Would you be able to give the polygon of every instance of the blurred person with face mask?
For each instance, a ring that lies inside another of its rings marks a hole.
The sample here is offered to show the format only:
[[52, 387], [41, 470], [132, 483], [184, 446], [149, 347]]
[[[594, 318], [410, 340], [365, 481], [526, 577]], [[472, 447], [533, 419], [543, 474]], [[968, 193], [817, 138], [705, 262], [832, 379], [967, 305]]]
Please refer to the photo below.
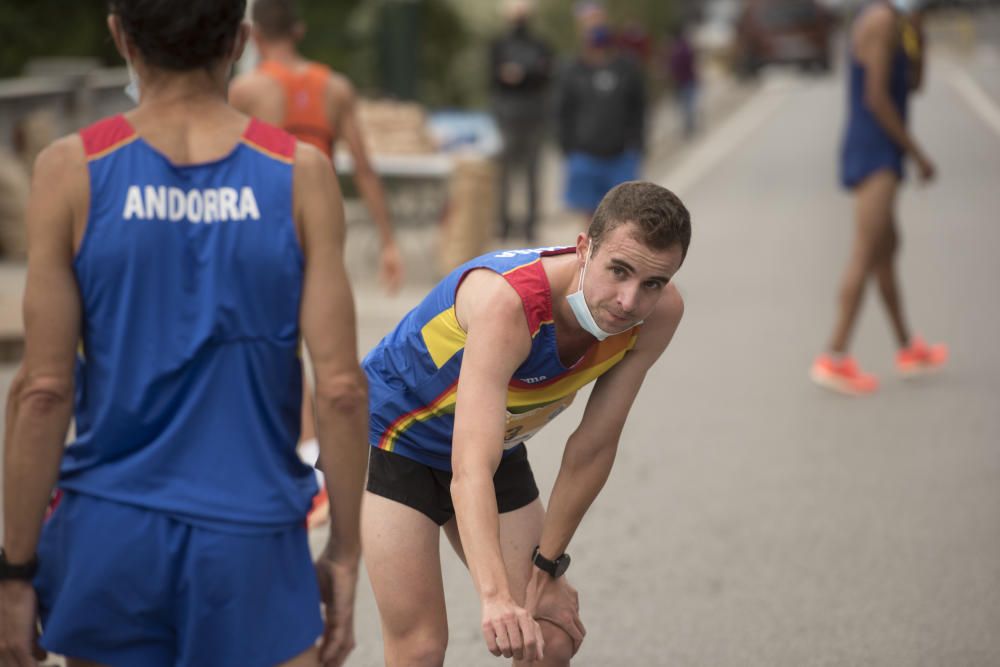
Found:
[[557, 97], [557, 134], [560, 146], [566, 158], [566, 178], [565, 201], [567, 207], [581, 214], [585, 220], [590, 218], [603, 196], [617, 184], [638, 178], [645, 145], [646, 90], [642, 72], [633, 59], [619, 54], [613, 48], [614, 36], [603, 8], [595, 3], [586, 3], [577, 9], [577, 23], [583, 44], [580, 53], [565, 69], [560, 78]]
[[944, 366], [949, 352], [943, 344], [928, 345], [921, 337], [912, 333], [904, 316], [896, 265], [899, 236], [896, 220], [896, 199], [904, 174], [904, 158], [909, 157], [915, 163], [920, 181], [928, 184], [936, 176], [936, 168], [907, 126], [909, 95], [922, 85], [925, 46], [921, 25], [920, 0], [879, 0], [861, 8], [849, 32], [849, 114], [841, 152], [841, 181], [855, 196], [855, 237], [852, 253], [841, 284], [838, 316], [828, 349], [815, 360], [809, 374], [817, 384], [841, 393], [853, 395], [870, 394], [878, 389], [878, 378], [862, 371], [847, 350], [868, 278], [874, 278], [888, 314], [898, 349], [895, 360], [896, 370], [905, 377], [916, 377]]

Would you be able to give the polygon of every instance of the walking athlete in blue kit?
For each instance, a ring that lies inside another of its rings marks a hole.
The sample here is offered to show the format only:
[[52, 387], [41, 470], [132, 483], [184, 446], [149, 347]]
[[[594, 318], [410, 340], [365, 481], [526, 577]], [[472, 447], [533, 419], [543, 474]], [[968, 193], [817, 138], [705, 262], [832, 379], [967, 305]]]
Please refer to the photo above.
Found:
[[919, 0], [877, 0], [861, 10], [850, 31], [849, 116], [841, 153], [841, 178], [843, 185], [854, 192], [856, 204], [856, 229], [852, 255], [842, 281], [838, 317], [828, 350], [816, 358], [809, 372], [813, 380], [821, 386], [850, 395], [872, 394], [878, 387], [877, 377], [861, 371], [847, 350], [868, 278], [875, 277], [897, 341], [896, 369], [900, 374], [910, 377], [940, 368], [948, 358], [945, 345], [930, 345], [911, 333], [905, 320], [896, 272], [898, 240], [895, 203], [903, 172], [904, 155], [915, 161], [921, 180], [930, 181], [936, 173], [933, 165], [906, 127], [909, 94], [921, 85], [924, 51], [918, 11]]
[[[3, 549], [0, 560], [0, 664], [28, 665], [37, 611], [42, 623], [41, 646], [69, 657], [69, 665], [212, 666], [340, 665], [353, 645], [353, 603], [359, 557], [359, 510], [365, 467], [365, 389], [356, 354], [352, 300], [342, 262], [343, 208], [330, 162], [317, 150], [296, 142], [291, 135], [240, 114], [225, 103], [228, 72], [246, 42], [245, 0], [114, 0], [108, 24], [116, 44], [136, 74], [140, 100], [136, 110], [103, 120], [53, 144], [38, 157], [28, 218], [29, 254], [25, 298], [25, 360], [11, 387], [7, 412]], [[313, 566], [304, 521], [316, 486], [314, 472], [295, 455], [301, 401], [300, 334], [307, 341], [316, 371], [319, 436], [334, 516], [330, 544]], [[59, 487], [59, 500], [42, 526], [53, 487]], [[75, 418], [76, 439], [63, 450], [70, 418]], [[320, 598], [327, 602], [325, 631]]]
[[[610, 190], [598, 207], [587, 233], [580, 233], [575, 247], [497, 252], [472, 260], [446, 277], [363, 361], [369, 382], [371, 459], [361, 525], [364, 556], [381, 616], [387, 666], [442, 665], [447, 641], [447, 622], [438, 548], [441, 527], [468, 566], [481, 600], [483, 638], [490, 652], [535, 665], [566, 665], [584, 638], [575, 593], [562, 575], [570, 561], [565, 552], [577, 526], [608, 477], [627, 415], [646, 373], [667, 346], [682, 316], [683, 300], [670, 281], [683, 262], [690, 239], [690, 217], [682, 203], [669, 191], [651, 183], [629, 182]], [[566, 444], [560, 471], [545, 511], [529, 465], [524, 442], [567, 407], [579, 389], [596, 380], [581, 423]]]

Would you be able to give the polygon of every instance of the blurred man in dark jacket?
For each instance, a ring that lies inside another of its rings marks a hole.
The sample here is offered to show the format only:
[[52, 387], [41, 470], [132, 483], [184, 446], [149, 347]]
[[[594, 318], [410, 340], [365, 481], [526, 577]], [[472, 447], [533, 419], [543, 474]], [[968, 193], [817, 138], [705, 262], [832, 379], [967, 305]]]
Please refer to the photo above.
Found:
[[515, 172], [522, 172], [526, 180], [527, 199], [526, 214], [522, 229], [527, 240], [534, 241], [536, 231], [539, 184], [539, 154], [545, 131], [546, 110], [552, 75], [552, 53], [550, 47], [530, 30], [529, 23], [533, 7], [527, 0], [510, 0], [504, 4], [504, 12], [509, 26], [507, 32], [493, 42], [491, 49], [490, 74], [494, 113], [503, 139], [503, 150], [501, 156], [501, 184], [500, 201], [501, 235], [504, 239], [511, 233], [512, 221], [510, 210], [511, 179]]
[[641, 70], [631, 58], [617, 54], [613, 48], [613, 36], [603, 9], [589, 5], [577, 15], [584, 44], [579, 56], [564, 70], [559, 87], [557, 117], [559, 142], [567, 160], [567, 184], [565, 198], [568, 207], [590, 217], [604, 194], [618, 184], [638, 178], [644, 145], [645, 105], [645, 85]]

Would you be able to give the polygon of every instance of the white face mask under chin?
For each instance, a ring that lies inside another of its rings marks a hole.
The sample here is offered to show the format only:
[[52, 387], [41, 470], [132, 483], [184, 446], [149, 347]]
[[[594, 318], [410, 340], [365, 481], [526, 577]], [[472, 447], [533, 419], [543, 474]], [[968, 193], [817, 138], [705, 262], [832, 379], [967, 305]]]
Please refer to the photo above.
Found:
[[140, 98], [140, 92], [139, 79], [130, 60], [126, 56], [126, 64], [129, 80], [128, 85], [124, 87], [124, 92], [135, 104], [139, 104]]
[[588, 253], [585, 261], [585, 265], [581, 273], [577, 291], [568, 295], [567, 300], [576, 319], [580, 326], [598, 340], [602, 341], [615, 333], [605, 331], [599, 326], [586, 302], [583, 291], [583, 282], [592, 252], [592, 242], [588, 242]]
[[910, 14], [920, 9], [922, 3], [921, 0], [891, 0], [891, 4], [900, 12], [904, 14]]

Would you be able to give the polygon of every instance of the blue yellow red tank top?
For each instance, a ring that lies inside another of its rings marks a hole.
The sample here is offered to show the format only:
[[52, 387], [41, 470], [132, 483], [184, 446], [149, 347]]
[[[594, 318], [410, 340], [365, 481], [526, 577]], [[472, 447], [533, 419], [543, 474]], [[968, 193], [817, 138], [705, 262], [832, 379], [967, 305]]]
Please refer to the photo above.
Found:
[[504, 251], [481, 256], [453, 270], [362, 361], [369, 383], [371, 446], [391, 451], [441, 470], [450, 470], [456, 396], [466, 336], [456, 317], [455, 300], [458, 287], [470, 270], [487, 269], [502, 275], [521, 297], [532, 338], [530, 353], [510, 379], [507, 394], [507, 418], [504, 447], [507, 451], [528, 439], [568, 407], [579, 390], [616, 365], [635, 345], [638, 327], [593, 344], [577, 362], [567, 368], [561, 363], [557, 349], [551, 289], [542, 264], [542, 257], [574, 252], [573, 247]]
[[97, 123], [81, 131], [90, 176], [90, 207], [83, 239], [73, 264], [83, 305], [82, 338], [77, 367], [75, 415], [76, 438], [67, 449], [61, 469], [61, 488], [165, 512], [190, 521], [243, 532], [272, 530], [303, 521], [316, 487], [313, 472], [296, 457], [301, 395], [298, 316], [304, 261], [293, 224], [292, 175], [295, 139], [283, 131], [252, 119], [239, 142], [225, 158], [203, 164], [177, 165], [146, 143], [121, 115]]

